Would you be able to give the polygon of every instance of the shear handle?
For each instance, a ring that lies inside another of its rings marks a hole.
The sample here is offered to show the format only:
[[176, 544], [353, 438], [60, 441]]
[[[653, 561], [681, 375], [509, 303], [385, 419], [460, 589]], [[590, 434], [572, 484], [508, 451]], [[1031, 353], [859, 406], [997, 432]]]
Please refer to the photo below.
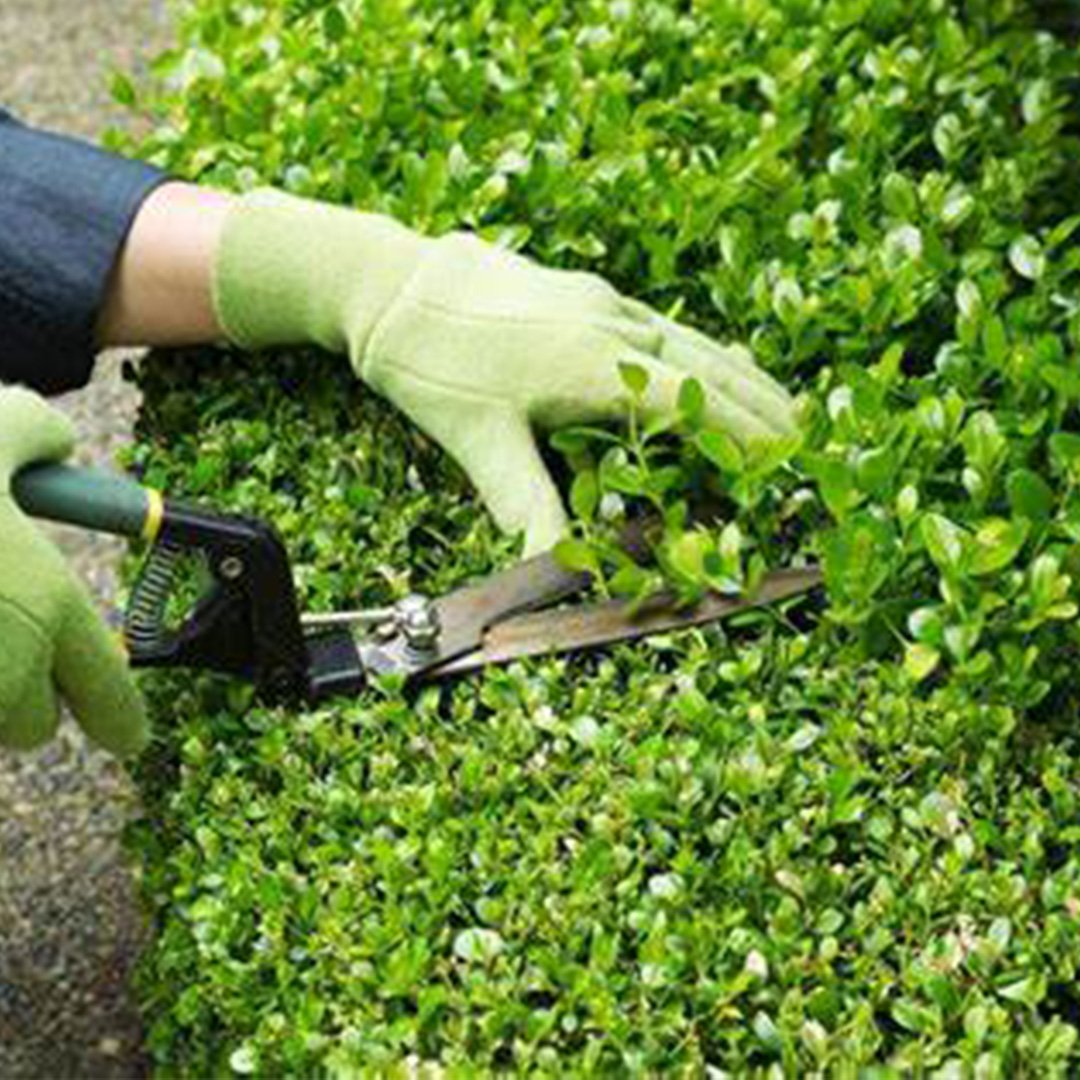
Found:
[[[166, 500], [158, 540], [158, 549], [202, 554], [214, 584], [178, 628], [144, 636], [143, 642], [131, 641], [132, 666], [190, 667], [237, 676], [250, 680], [264, 696], [272, 698], [307, 696], [309, 692], [308, 661], [291, 571], [284, 547], [275, 530], [262, 520], [218, 513]], [[137, 600], [138, 584], [132, 600]]]
[[12, 491], [17, 503], [29, 516], [127, 537], [152, 539], [160, 520], [161, 497], [158, 493], [123, 476], [103, 471], [59, 465], [33, 465], [22, 470], [13, 478]]

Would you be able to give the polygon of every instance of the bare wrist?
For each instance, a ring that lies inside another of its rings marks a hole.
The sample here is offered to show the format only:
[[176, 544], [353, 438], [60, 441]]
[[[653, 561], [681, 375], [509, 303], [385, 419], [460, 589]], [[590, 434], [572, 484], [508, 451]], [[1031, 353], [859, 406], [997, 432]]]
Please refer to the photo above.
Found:
[[219, 191], [181, 182], [169, 182], [155, 189], [141, 206], [113, 269], [96, 329], [96, 343], [101, 347], [120, 345], [180, 345], [212, 342], [224, 337], [213, 308], [211, 287], [213, 262], [225, 217], [235, 197]]

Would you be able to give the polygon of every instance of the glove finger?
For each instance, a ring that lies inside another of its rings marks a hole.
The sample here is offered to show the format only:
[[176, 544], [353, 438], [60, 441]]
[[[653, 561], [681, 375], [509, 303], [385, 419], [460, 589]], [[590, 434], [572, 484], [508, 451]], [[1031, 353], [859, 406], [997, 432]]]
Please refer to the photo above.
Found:
[[694, 328], [666, 317], [644, 302], [628, 297], [620, 297], [620, 313], [627, 317], [657, 327], [667, 337], [682, 339], [686, 345], [694, 344], [707, 350], [719, 350], [724, 353], [731, 352], [731, 363], [739, 366], [748, 378], [763, 378], [767, 383], [772, 381], [755, 362], [751, 352], [742, 345], [721, 344]]
[[640, 323], [651, 325], [662, 333], [663, 343], [657, 354], [662, 360], [702, 381], [711, 382], [730, 394], [735, 394], [763, 419], [773, 422], [779, 430], [788, 433], [794, 430], [793, 405], [790, 395], [754, 361], [752, 353], [741, 344], [721, 344], [695, 329], [660, 315], [647, 305], [629, 298], [623, 298], [621, 308], [629, 318], [632, 312]]
[[[790, 436], [798, 433], [793, 400], [779, 385], [765, 385], [744, 375], [737, 365], [732, 364], [733, 356], [706, 353], [692, 346], [688, 347], [667, 336], [659, 358], [667, 365], [712, 387], [725, 396], [738, 400], [745, 409], [755, 415], [773, 436]], [[732, 351], [736, 353], [742, 350], [736, 345]]]
[[70, 454], [74, 446], [74, 428], [65, 416], [46, 404], [40, 396], [22, 387], [9, 387], [0, 390], [0, 471], [13, 473], [23, 466], [35, 462], [61, 460]]
[[55, 733], [59, 720], [59, 710], [50, 675], [52, 658], [48, 640], [20, 611], [0, 602], [0, 639], [3, 643], [3, 661], [0, 665], [0, 744], [18, 750], [29, 750], [43, 744]]
[[108, 631], [84, 592], [73, 583], [63, 622], [56, 639], [55, 675], [58, 686], [79, 724], [92, 740], [117, 756], [136, 754], [144, 748], [149, 739], [149, 728], [143, 703], [132, 678], [124, 651]]
[[664, 343], [663, 330], [654, 324], [618, 317], [592, 320], [592, 327], [620, 339], [636, 351], [654, 357], [658, 358]]
[[[571, 416], [564, 411], [547, 410], [545, 426], [559, 426], [565, 423], [602, 420], [619, 421], [625, 417], [628, 395], [619, 371], [619, 363], [628, 363], [643, 368], [648, 378], [641, 405], [646, 419], [673, 416], [678, 410], [679, 391], [686, 377], [686, 373], [651, 356], [627, 349], [618, 358], [618, 363], [598, 363], [590, 380], [588, 396], [579, 399], [577, 415]], [[705, 401], [704, 418], [706, 424], [727, 431], [740, 442], [761, 438], [776, 438], [776, 428], [744, 405], [739, 395], [726, 393], [708, 380], [701, 379]]]
[[501, 410], [491, 410], [475, 427], [469, 438], [455, 448], [454, 455], [469, 475], [480, 496], [502, 530], [508, 533], [525, 531], [524, 556], [529, 557], [549, 549], [560, 539], [567, 527], [567, 517], [558, 491], [542, 460], [532, 432], [524, 418]]
[[657, 311], [645, 302], [620, 294], [618, 304], [619, 314], [628, 319], [647, 325], [653, 325], [661, 316]]
[[524, 553], [527, 557], [549, 549], [563, 534], [567, 525], [566, 514], [557, 489], [542, 460], [529, 424], [525, 418], [509, 409], [486, 401], [477, 401], [432, 413], [426, 412], [422, 427], [449, 451], [466, 472], [484, 503], [501, 529], [509, 533], [525, 531]]
[[742, 345], [720, 345], [699, 332], [663, 319], [664, 342], [659, 355], [662, 361], [739, 398], [747, 408], [754, 412], [779, 435], [793, 435], [797, 429], [794, 412], [794, 402], [788, 392], [754, 363], [751, 352]]
[[543, 274], [547, 284], [567, 293], [568, 299], [582, 301], [598, 310], [607, 309], [613, 314], [618, 314], [621, 295], [615, 287], [603, 276], [587, 271], [549, 268], [533, 263], [530, 268]]
[[694, 328], [660, 317], [659, 324], [667, 343], [672, 345], [672, 357], [686, 357], [686, 362], [700, 364], [704, 369], [712, 365], [717, 371], [735, 373], [748, 384], [755, 386], [765, 397], [780, 401], [789, 401], [790, 397], [786, 390], [757, 364], [750, 350], [740, 343], [722, 344]]

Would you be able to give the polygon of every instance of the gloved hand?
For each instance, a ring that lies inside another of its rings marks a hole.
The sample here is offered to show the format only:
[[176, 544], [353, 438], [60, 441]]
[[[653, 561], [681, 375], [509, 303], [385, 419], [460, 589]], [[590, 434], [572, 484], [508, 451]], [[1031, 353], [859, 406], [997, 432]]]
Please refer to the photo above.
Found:
[[97, 743], [119, 756], [134, 753], [145, 747], [149, 733], [142, 703], [131, 679], [123, 652], [110, 636], [89, 599], [53, 545], [45, 539], [16, 505], [10, 491], [12, 476], [26, 464], [64, 459], [73, 449], [74, 434], [67, 420], [27, 390], [0, 387], [0, 744], [26, 750], [47, 741], [55, 732], [59, 720], [58, 695], [64, 697], [84, 730]]
[[679, 385], [688, 374], [697, 377], [706, 392], [706, 420], [743, 442], [793, 433], [794, 425], [790, 396], [756, 366], [745, 347], [721, 345], [621, 295], [601, 278], [582, 272], [551, 270], [461, 232], [429, 240], [386, 217], [346, 210], [266, 190], [242, 197], [227, 216], [214, 267], [214, 303], [219, 321], [230, 340], [247, 348], [307, 342], [349, 355], [357, 375], [399, 407], [462, 464], [499, 524], [506, 530], [525, 529], [527, 555], [551, 547], [567, 524], [560, 497], [540, 458], [532, 430], [616, 418], [625, 408], [626, 393], [617, 370], [619, 361], [631, 361], [648, 371], [647, 413], [674, 413]]

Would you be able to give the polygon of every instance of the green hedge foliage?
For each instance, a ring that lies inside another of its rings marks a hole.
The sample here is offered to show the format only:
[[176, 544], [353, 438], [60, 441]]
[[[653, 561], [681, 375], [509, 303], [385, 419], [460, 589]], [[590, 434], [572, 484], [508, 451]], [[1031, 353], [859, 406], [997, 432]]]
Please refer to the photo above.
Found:
[[[1043, 1076], [1076, 1071], [1080, 936], [1076, 715], [1080, 342], [1080, 147], [1074, 134], [1076, 51], [1014, 0], [479, 0], [194, 0], [182, 11], [180, 49], [159, 60], [149, 92], [117, 78], [116, 93], [157, 120], [142, 153], [189, 177], [242, 190], [261, 183], [393, 214], [429, 232], [466, 226], [554, 265], [585, 267], [707, 331], [749, 342], [763, 365], [801, 394], [805, 442], [797, 457], [765, 474], [724, 450], [711, 483], [730, 511], [716, 534], [772, 563], [810, 556], [825, 564], [824, 601], [579, 659], [530, 662], [410, 696], [390, 686], [301, 715], [254, 706], [239, 687], [167, 677], [151, 686], [162, 739], [139, 770], [148, 813], [133, 835], [157, 932], [140, 977], [152, 1051], [163, 1075], [308, 1075], [542, 1073]], [[511, 557], [450, 463], [351, 379], [342, 361], [307, 354], [158, 356], [142, 369], [147, 401], [133, 462], [155, 484], [273, 519], [285, 536], [312, 607], [383, 601], [415, 587], [442, 591]], [[571, 463], [586, 486], [628, 497], [625, 469], [575, 445]], [[693, 579], [708, 543], [688, 532], [663, 571]], [[602, 544], [585, 520], [577, 539]]]

